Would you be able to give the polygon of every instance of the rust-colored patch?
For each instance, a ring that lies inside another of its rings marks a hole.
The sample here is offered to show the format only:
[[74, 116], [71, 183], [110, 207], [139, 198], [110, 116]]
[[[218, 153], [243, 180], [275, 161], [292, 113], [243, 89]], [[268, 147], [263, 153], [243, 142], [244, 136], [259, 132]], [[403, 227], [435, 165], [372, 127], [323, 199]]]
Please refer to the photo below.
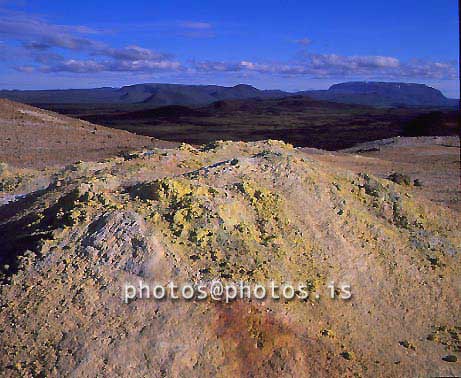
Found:
[[317, 338], [309, 338], [304, 329], [289, 324], [287, 320], [280, 318], [264, 306], [242, 301], [238, 301], [233, 303], [216, 305], [216, 334], [222, 345], [227, 363], [223, 368], [223, 376], [242, 377], [286, 377], [331, 376], [328, 372], [332, 370], [337, 372], [342, 370], [329, 346]]

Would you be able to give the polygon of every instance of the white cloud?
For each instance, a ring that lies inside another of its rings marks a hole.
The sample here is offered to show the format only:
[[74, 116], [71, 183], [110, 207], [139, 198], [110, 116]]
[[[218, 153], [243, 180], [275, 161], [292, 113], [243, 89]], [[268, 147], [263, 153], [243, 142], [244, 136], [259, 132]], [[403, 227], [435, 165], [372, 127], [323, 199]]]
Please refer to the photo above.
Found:
[[311, 39], [307, 38], [302, 38], [300, 39], [294, 41], [294, 42], [300, 45], [305, 47], [311, 44], [312, 43]]
[[212, 24], [205, 22], [185, 21], [179, 23], [181, 27], [188, 29], [203, 30], [213, 29], [212, 28]]

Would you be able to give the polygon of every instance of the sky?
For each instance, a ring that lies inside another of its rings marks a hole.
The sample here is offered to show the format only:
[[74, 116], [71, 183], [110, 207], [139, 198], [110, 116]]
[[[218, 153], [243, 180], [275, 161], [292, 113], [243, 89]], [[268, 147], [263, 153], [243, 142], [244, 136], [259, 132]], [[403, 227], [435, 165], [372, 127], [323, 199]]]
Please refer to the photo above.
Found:
[[112, 87], [149, 82], [191, 84], [214, 84], [231, 86], [241, 83], [250, 84], [262, 89], [279, 89], [291, 91], [328, 88], [331, 84], [347, 81], [396, 81], [424, 83], [439, 89], [449, 97], [459, 98], [458, 53], [459, 49], [457, 0], [320, 1], [255, 1], [231, 1], [209, 0], [192, 1], [94, 0], [88, 1], [0, 0], [0, 89], [34, 89]]

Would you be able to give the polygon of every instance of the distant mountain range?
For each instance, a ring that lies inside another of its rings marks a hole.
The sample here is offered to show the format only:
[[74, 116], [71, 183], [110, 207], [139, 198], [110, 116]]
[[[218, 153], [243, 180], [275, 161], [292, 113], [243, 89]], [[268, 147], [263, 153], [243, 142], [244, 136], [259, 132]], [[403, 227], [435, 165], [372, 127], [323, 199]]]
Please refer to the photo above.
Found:
[[0, 98], [31, 104], [143, 104], [150, 108], [173, 105], [191, 106], [193, 107], [207, 105], [217, 101], [243, 99], [273, 99], [299, 95], [307, 96], [313, 99], [342, 103], [384, 107], [414, 106], [418, 107], [458, 107], [458, 100], [446, 98], [441, 92], [433, 88], [422, 84], [377, 82], [348, 82], [331, 86], [328, 90], [316, 90], [291, 93], [278, 90], [260, 90], [249, 85], [241, 84], [231, 87], [212, 85], [196, 85], [162, 84], [153, 83], [132, 85], [119, 88], [71, 89], [65, 90], [0, 90]]
[[4, 90], [0, 91], [0, 98], [6, 98], [14, 101], [37, 104], [46, 103], [67, 104], [65, 103], [82, 104], [134, 104], [143, 103], [152, 107], [158, 107], [172, 105], [195, 106], [207, 105], [216, 101], [238, 99], [257, 98], [261, 99], [287, 97], [289, 93], [277, 90], [260, 90], [248, 85], [241, 84], [231, 87], [212, 85], [190, 85], [149, 83], [147, 84], [139, 84], [117, 88], [74, 89], [64, 90]]

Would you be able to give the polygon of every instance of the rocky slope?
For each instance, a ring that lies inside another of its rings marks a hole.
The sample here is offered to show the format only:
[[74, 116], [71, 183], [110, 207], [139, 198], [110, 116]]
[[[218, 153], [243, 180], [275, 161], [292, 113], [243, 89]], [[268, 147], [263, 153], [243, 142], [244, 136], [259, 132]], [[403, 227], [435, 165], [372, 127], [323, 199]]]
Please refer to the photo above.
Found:
[[[344, 170], [315, 151], [300, 151], [282, 142], [270, 141], [253, 143], [217, 142], [197, 149], [185, 144], [176, 149], [153, 149], [92, 163], [77, 163], [56, 171], [47, 187], [0, 207], [0, 235], [2, 275], [0, 322], [0, 369], [5, 377], [51, 376], [90, 377], [223, 377], [448, 376], [461, 374], [460, 362], [454, 362], [460, 351], [461, 238], [459, 213], [422, 197], [417, 189], [368, 174]], [[123, 284], [140, 278], [162, 282], [236, 281], [261, 282], [307, 282], [312, 295], [307, 301], [237, 300], [230, 303], [137, 299], [124, 304], [121, 295]], [[353, 296], [348, 301], [327, 298], [325, 289], [330, 281], [350, 283]]]
[[122, 152], [137, 148], [176, 145], [121, 130], [112, 129], [87, 122], [7, 100], [0, 99], [0, 161], [19, 167], [30, 168], [43, 168], [71, 163], [81, 160], [96, 160], [110, 157]]

